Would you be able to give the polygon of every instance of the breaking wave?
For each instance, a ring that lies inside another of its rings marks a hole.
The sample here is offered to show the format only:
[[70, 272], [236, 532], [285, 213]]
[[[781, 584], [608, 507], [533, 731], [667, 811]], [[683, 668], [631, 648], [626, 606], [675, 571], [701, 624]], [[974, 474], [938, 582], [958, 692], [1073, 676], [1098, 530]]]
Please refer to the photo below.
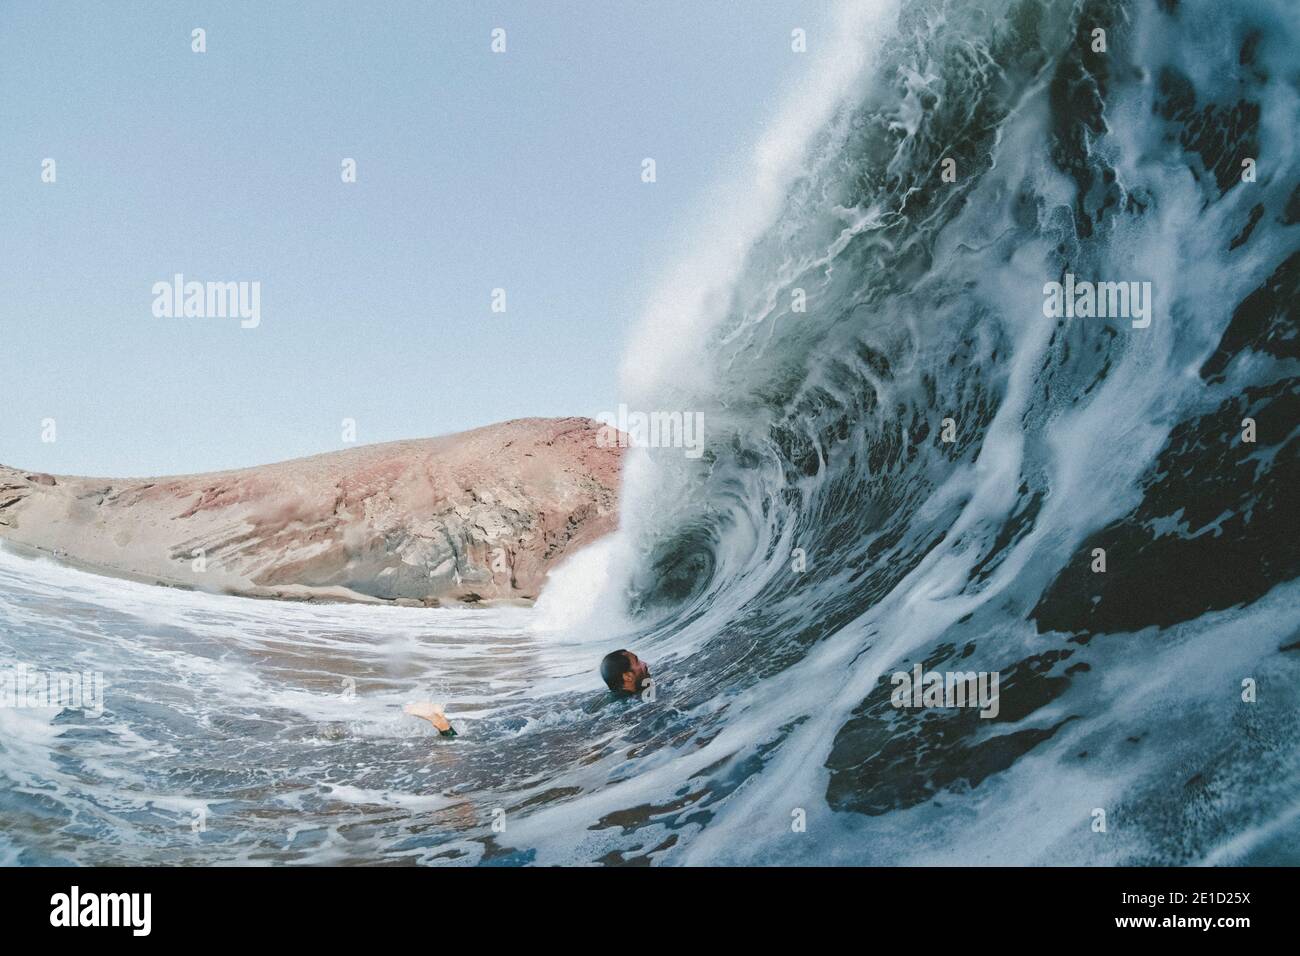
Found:
[[[1183, 862], [1293, 857], [1297, 825], [1300, 508], [1296, 501], [1300, 180], [1295, 166], [1300, 14], [1292, 3], [1045, 2], [905, 2], [875, 58], [814, 135], [780, 208], [723, 284], [693, 289], [696, 336], [661, 365], [672, 372], [639, 387], [643, 407], [703, 411], [710, 441], [701, 463], [667, 449], [643, 449], [629, 479], [624, 586], [642, 621], [636, 645], [668, 661], [660, 693], [711, 721], [660, 803], [662, 827], [700, 830], [673, 858], [743, 861]], [[890, 675], [921, 662], [926, 670], [1001, 673], [1001, 715], [892, 707]], [[1045, 317], [1045, 285], [1074, 278], [1150, 289], [1148, 316]], [[662, 340], [654, 314], [630, 363]], [[791, 833], [793, 809], [807, 811], [807, 833]], [[1245, 680], [1260, 688], [1256, 704], [1242, 701]], [[1105, 834], [1092, 830], [1099, 807], [1111, 821]]]

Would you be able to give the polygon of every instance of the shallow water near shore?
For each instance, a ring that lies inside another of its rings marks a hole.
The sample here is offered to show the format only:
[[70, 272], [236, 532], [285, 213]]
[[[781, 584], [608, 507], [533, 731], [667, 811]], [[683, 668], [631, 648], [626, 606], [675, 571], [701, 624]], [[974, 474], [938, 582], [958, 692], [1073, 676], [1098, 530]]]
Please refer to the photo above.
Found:
[[[421, 859], [455, 844], [498, 804], [489, 795], [500, 786], [508, 794], [513, 772], [483, 759], [495, 741], [528, 734], [548, 717], [523, 701], [545, 687], [560, 688], [590, 661], [572, 645], [541, 640], [526, 627], [530, 612], [517, 609], [459, 611], [277, 603], [152, 587], [0, 552], [0, 666], [38, 673], [98, 672], [103, 680], [102, 714], [93, 707], [0, 707], [0, 858], [9, 863], [356, 862]], [[426, 723], [402, 714], [402, 703], [431, 698], [446, 701], [461, 735], [453, 742], [438, 739]]]
[[[0, 707], [0, 862], [7, 864], [433, 864], [632, 863], [758, 859], [768, 862], [1044, 862], [1063, 851], [1080, 863], [1169, 855], [1160, 839], [1184, 839], [1162, 780], [1184, 784], [1187, 724], [1155, 717], [1178, 701], [1220, 773], [1214, 783], [1216, 813], [1237, 817], [1237, 826], [1199, 847], [1198, 856], [1264, 862], [1294, 853], [1294, 750], [1244, 752], [1228, 735], [1244, 718], [1263, 739], [1295, 733], [1295, 708], [1236, 717], [1212, 686], [1189, 695], [1229, 652], [1244, 660], [1274, 651], [1269, 631], [1288, 615], [1294, 588], [1260, 603], [1254, 614], [1178, 637], [1152, 674], [1113, 653], [1110, 682], [1066, 698], [1070, 726], [1009, 772], [918, 806], [904, 779], [858, 780], [858, 787], [898, 796], [891, 812], [833, 813], [827, 808], [826, 772], [790, 741], [795, 726], [843, 719], [836, 705], [815, 706], [808, 674], [741, 691], [722, 672], [701, 681], [666, 648], [653, 656], [661, 684], [655, 702], [615, 702], [600, 689], [594, 669], [604, 644], [532, 628], [535, 610], [462, 611], [288, 604], [153, 588], [0, 552], [0, 668], [103, 674], [103, 707]], [[1142, 806], [1144, 830], [1105, 841], [1079, 841], [1085, 803]], [[461, 737], [446, 741], [400, 710], [404, 701], [444, 699]], [[791, 806], [804, 808], [808, 830], [790, 828]], [[878, 743], [850, 744], [859, 761], [874, 755]], [[813, 716], [784, 725], [778, 714], [802, 708]], [[1077, 814], [1058, 800], [1061, 790], [1076, 791]], [[1206, 798], [1192, 783], [1174, 802]], [[1275, 678], [1295, 667], [1275, 657]]]

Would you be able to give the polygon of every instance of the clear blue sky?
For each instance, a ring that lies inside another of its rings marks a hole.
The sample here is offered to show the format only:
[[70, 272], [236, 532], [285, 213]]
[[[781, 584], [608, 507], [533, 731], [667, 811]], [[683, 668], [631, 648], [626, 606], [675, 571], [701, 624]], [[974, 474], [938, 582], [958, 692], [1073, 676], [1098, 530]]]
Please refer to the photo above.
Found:
[[[736, 175], [787, 89], [815, 60], [790, 51], [790, 29], [803, 27], [813, 49], [831, 17], [823, 3], [590, 0], [583, 2], [253, 3], [57, 3], [5, 1], [0, 15], [0, 462], [39, 470], [112, 476], [165, 474], [249, 465], [342, 448], [340, 421], [356, 418], [359, 443], [434, 435], [527, 415], [593, 414], [615, 408], [624, 339], [665, 263], [681, 253], [682, 231], [719, 184]], [[155, 319], [151, 286], [179, 272], [192, 279], [261, 282], [261, 326], [242, 330], [236, 319]], [[342, 158], [358, 160], [358, 183], [340, 182]], [[656, 159], [658, 183], [640, 182], [642, 158]], [[507, 314], [489, 310], [494, 287], [507, 289]], [[489, 50], [494, 27], [507, 29], [507, 53]], [[190, 51], [194, 26], [207, 32], [207, 53]], [[41, 162], [56, 160], [57, 183], [41, 182]], [[42, 443], [41, 421], [56, 421], [57, 441]]]

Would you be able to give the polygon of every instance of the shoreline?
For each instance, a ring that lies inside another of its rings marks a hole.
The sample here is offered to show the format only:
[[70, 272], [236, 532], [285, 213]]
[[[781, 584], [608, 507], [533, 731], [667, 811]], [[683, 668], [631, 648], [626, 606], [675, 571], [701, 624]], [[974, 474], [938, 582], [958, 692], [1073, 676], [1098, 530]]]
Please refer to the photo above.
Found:
[[489, 609], [507, 607], [532, 608], [540, 596], [532, 598], [496, 598], [462, 602], [444, 601], [423, 602], [405, 598], [393, 599], [378, 598], [341, 588], [296, 588], [292, 586], [275, 589], [218, 589], [204, 588], [183, 582], [158, 578], [108, 566], [98, 565], [63, 555], [42, 547], [0, 537], [0, 553], [7, 552], [22, 559], [34, 561], [47, 560], [55, 565], [98, 577], [175, 590], [268, 602], [320, 605], [343, 605], [453, 610]]

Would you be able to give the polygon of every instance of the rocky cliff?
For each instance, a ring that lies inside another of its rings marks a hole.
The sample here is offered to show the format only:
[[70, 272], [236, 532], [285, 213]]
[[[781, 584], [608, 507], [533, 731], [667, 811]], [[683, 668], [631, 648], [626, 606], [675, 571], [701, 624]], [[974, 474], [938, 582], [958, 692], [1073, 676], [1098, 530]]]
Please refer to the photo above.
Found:
[[566, 555], [614, 528], [622, 448], [597, 446], [599, 423], [580, 418], [515, 420], [441, 438], [392, 442], [234, 471], [150, 479], [102, 479], [45, 475], [0, 467], [0, 538], [88, 569], [157, 583], [253, 596], [299, 599], [379, 601], [433, 605], [535, 599], [549, 569]]

